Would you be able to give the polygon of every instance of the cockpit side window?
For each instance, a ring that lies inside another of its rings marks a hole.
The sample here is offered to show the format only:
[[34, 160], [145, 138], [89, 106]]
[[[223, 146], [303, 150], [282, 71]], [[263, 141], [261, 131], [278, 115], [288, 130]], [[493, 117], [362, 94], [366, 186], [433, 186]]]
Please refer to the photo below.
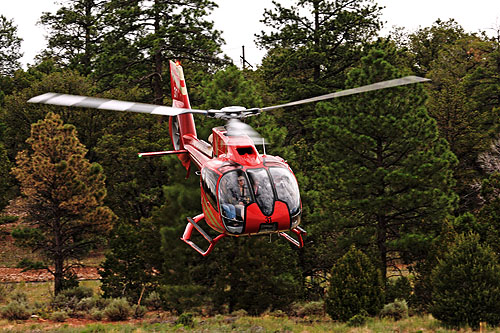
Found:
[[255, 199], [261, 210], [263, 214], [268, 216], [272, 214], [274, 207], [274, 195], [271, 182], [269, 178], [268, 174], [266, 170], [262, 168], [258, 169], [248, 169], [247, 174], [250, 180]]
[[276, 167], [270, 167], [269, 170], [274, 183], [277, 195], [279, 200], [287, 203], [291, 216], [295, 215], [300, 209], [300, 197], [299, 188], [296, 180], [292, 173], [288, 169], [284, 168]]
[[205, 167], [202, 171], [202, 184], [203, 190], [206, 194], [208, 200], [212, 207], [216, 210], [218, 210], [216, 196], [216, 187], [219, 176], [217, 173]]

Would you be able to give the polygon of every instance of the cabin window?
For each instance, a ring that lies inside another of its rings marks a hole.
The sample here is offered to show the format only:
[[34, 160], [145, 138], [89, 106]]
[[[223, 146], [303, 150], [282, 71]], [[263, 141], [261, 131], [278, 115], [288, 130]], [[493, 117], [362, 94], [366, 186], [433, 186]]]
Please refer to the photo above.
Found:
[[225, 173], [222, 177], [219, 186], [219, 199], [222, 215], [230, 219], [244, 220], [245, 206], [253, 202], [251, 191], [245, 174], [242, 170], [236, 170]]
[[216, 191], [217, 181], [219, 177], [219, 175], [215, 172], [214, 171], [207, 168], [202, 169], [202, 186], [208, 200], [211, 206], [216, 210], [218, 210], [216, 198]]
[[247, 172], [248, 177], [251, 183], [255, 199], [261, 210], [263, 214], [268, 216], [272, 215], [274, 207], [274, 195], [271, 182], [268, 175], [267, 171], [262, 168], [257, 169], [248, 169]]
[[273, 180], [277, 195], [279, 200], [285, 202], [289, 206], [290, 215], [295, 215], [300, 209], [300, 197], [299, 188], [296, 180], [294, 176], [288, 169], [284, 168], [274, 167], [270, 167], [269, 171]]

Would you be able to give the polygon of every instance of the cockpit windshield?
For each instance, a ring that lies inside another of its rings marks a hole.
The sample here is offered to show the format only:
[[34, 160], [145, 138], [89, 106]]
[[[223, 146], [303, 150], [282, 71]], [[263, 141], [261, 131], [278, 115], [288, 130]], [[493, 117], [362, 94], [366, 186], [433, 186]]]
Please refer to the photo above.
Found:
[[247, 174], [252, 186], [253, 193], [256, 201], [260, 208], [263, 214], [268, 216], [272, 214], [274, 207], [274, 203], [275, 199], [271, 183], [266, 169], [259, 168], [261, 169], [248, 169]]
[[270, 167], [269, 171], [273, 180], [277, 195], [279, 200], [284, 202], [288, 205], [290, 213], [292, 216], [299, 212], [300, 208], [300, 196], [298, 184], [294, 176], [288, 169], [279, 167]]
[[245, 207], [251, 203], [256, 202], [264, 215], [269, 216], [273, 214], [275, 200], [277, 200], [287, 203], [291, 217], [300, 211], [300, 197], [298, 185], [296, 180], [292, 173], [286, 168], [280, 167], [269, 167], [268, 169], [264, 168], [247, 169], [246, 172], [240, 169], [227, 172], [221, 178], [218, 192], [222, 216], [235, 221], [244, 221]]

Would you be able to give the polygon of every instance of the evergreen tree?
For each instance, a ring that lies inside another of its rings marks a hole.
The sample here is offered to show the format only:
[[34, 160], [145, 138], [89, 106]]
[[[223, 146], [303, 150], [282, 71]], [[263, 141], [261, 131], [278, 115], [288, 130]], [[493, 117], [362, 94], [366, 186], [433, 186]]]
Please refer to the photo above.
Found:
[[13, 20], [8, 20], [4, 15], [0, 15], [0, 76], [9, 76], [13, 74], [16, 70], [20, 68], [19, 60], [22, 56], [20, 49], [22, 39], [17, 36], [17, 26], [15, 26]]
[[[317, 141], [314, 153], [318, 163], [315, 180], [317, 204], [315, 208], [315, 219], [322, 222], [317, 227], [329, 232], [340, 248], [353, 243], [362, 248], [370, 249], [377, 254], [382, 275], [385, 280], [387, 266], [399, 259], [411, 261], [424, 257], [429, 242], [440, 231], [443, 220], [452, 210], [457, 196], [452, 192], [453, 181], [451, 168], [457, 161], [444, 140], [439, 138], [434, 120], [428, 116], [424, 106], [425, 98], [422, 85], [411, 85], [376, 91], [339, 99], [331, 103], [320, 103], [317, 108], [318, 118], [312, 125]], [[386, 59], [385, 53], [379, 50], [372, 50], [362, 61], [362, 66], [350, 72], [346, 84], [348, 88], [403, 76]]]
[[350, 250], [341, 258], [337, 262], [331, 270], [330, 283], [325, 300], [326, 311], [331, 318], [335, 320], [347, 321], [354, 316], [364, 311], [373, 316], [377, 315], [384, 303], [384, 296], [383, 292], [384, 288], [382, 277], [379, 270], [373, 265], [369, 257], [359, 250], [352, 246]]
[[272, 87], [272, 91], [285, 93], [280, 98], [291, 99], [298, 99], [321, 94], [326, 87], [330, 91], [334, 88], [340, 88], [345, 71], [359, 60], [363, 44], [374, 37], [381, 25], [379, 18], [381, 9], [372, 0], [342, 0], [338, 1], [324, 0], [299, 0], [289, 8], [284, 7], [277, 1], [273, 1], [274, 9], [265, 9], [264, 18], [260, 21], [273, 30], [268, 33], [262, 31], [257, 37], [258, 44], [268, 50], [268, 54], [263, 64], [266, 79]]
[[[80, 259], [101, 241], [114, 218], [113, 212], [102, 203], [106, 195], [105, 177], [99, 164], [90, 164], [85, 157], [87, 151], [77, 138], [74, 126], [63, 124], [59, 116], [49, 112], [45, 119], [33, 124], [31, 135], [27, 142], [32, 149], [23, 151], [18, 154], [13, 172], [20, 184], [23, 202], [29, 225], [17, 228], [12, 234], [20, 244], [40, 253], [47, 259], [47, 270], [53, 274], [55, 279], [54, 291], [57, 295], [64, 286], [64, 279], [71, 274], [71, 260]], [[49, 264], [54, 266], [49, 269]]]
[[200, 64], [215, 63], [222, 62], [217, 57], [222, 41], [220, 32], [214, 29], [213, 22], [207, 20], [207, 15], [217, 5], [209, 0], [192, 0], [170, 1], [164, 0], [144, 1], [110, 0], [106, 6], [106, 13], [105, 20], [108, 30], [105, 35], [103, 46], [103, 50], [96, 61], [97, 66], [95, 76], [103, 89], [118, 87], [139, 85], [148, 89], [150, 93], [149, 102], [157, 104], [163, 104], [170, 83], [162, 79], [168, 76], [167, 60], [177, 59]]
[[474, 329], [479, 327], [480, 322], [486, 322], [493, 327], [498, 325], [500, 321], [500, 268], [497, 257], [489, 247], [481, 244], [477, 235], [473, 234], [462, 234], [450, 248], [448, 253], [441, 260], [432, 273], [433, 301], [431, 312], [435, 318], [450, 326], [458, 327], [468, 325]]
[[107, 0], [69, 0], [66, 4], [59, 8], [55, 14], [44, 12], [39, 21], [48, 28], [48, 49], [44, 51], [46, 56], [51, 56], [56, 59], [59, 63], [72, 69], [77, 70], [82, 74], [89, 75], [92, 71], [95, 59], [100, 50], [105, 24], [103, 17]]

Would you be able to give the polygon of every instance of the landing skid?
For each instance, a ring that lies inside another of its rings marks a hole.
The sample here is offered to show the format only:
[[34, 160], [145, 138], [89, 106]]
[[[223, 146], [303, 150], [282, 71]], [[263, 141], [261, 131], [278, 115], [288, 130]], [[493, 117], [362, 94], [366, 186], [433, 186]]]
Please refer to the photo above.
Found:
[[[210, 237], [197, 223], [204, 219], [204, 214], [201, 214], [193, 218], [187, 217], [189, 223], [186, 226], [184, 233], [181, 239], [182, 240], [189, 245], [199, 253], [203, 256], [207, 256], [213, 249], [215, 245], [218, 241], [226, 236], [226, 234], [221, 234], [214, 238]], [[205, 251], [195, 244], [191, 239], [193, 228], [197, 230], [209, 243], [209, 247]]]
[[290, 230], [297, 235], [297, 239], [293, 238], [292, 236], [285, 232], [279, 232], [279, 235], [283, 237], [290, 242], [299, 248], [303, 248], [304, 244], [303, 240], [302, 235], [306, 235], [307, 233], [304, 229], [299, 226], [295, 227], [297, 228]]

